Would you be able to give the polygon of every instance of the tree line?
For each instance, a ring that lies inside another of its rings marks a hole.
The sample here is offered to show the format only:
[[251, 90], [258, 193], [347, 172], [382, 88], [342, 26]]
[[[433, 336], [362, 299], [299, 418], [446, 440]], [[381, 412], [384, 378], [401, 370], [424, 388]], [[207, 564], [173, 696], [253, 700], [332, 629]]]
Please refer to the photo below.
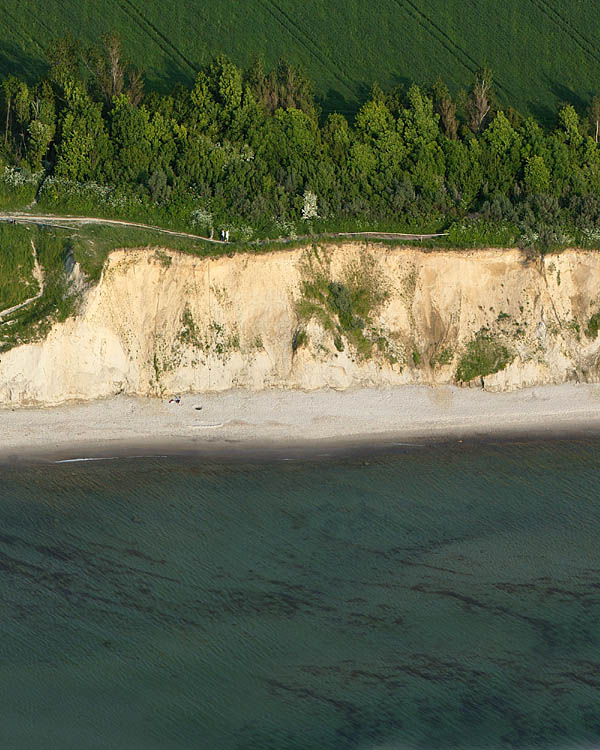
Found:
[[584, 114], [568, 104], [559, 109], [555, 128], [548, 130], [533, 118], [497, 104], [491, 70], [484, 68], [476, 74], [469, 89], [454, 97], [440, 78], [428, 89], [415, 85], [384, 91], [376, 84], [351, 123], [342, 113], [322, 114], [311, 82], [298, 67], [283, 60], [268, 72], [259, 59], [245, 71], [221, 55], [197, 73], [193, 88], [177, 86], [167, 95], [144, 90], [143, 73], [128, 62], [117, 34], [111, 34], [87, 48], [68, 37], [54, 43], [48, 51], [48, 74], [33, 86], [11, 74], [2, 80], [1, 153], [7, 173], [38, 176], [41, 199], [78, 208], [94, 203], [114, 212], [157, 211], [173, 223], [199, 226], [207, 232], [220, 222], [245, 227], [246, 237], [277, 228], [283, 233], [309, 220], [312, 227], [375, 226], [437, 229], [466, 222], [513, 225], [527, 241], [553, 244], [566, 231], [595, 232], [600, 218], [600, 100], [594, 99]]

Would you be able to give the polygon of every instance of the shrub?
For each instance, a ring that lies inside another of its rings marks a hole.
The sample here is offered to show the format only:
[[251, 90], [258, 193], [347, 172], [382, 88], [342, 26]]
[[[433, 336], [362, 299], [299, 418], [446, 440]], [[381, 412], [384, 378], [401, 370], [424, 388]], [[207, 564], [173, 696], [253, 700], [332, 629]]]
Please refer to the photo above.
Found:
[[0, 177], [0, 206], [5, 210], [9, 209], [20, 208], [32, 202], [35, 198], [40, 182], [43, 178], [43, 172], [29, 174], [26, 170], [15, 167], [7, 166]]
[[451, 363], [454, 355], [452, 349], [448, 348], [444, 348], [431, 358], [430, 363], [430, 367], [441, 366], [447, 365]]
[[308, 190], [304, 192], [303, 200], [302, 219], [305, 220], [315, 219], [318, 218], [317, 197], [315, 193]]
[[342, 338], [354, 349], [359, 358], [367, 358], [371, 356], [375, 341], [372, 328], [372, 315], [388, 296], [388, 290], [372, 258], [368, 256], [345, 268], [342, 277], [343, 281], [330, 280], [328, 263], [326, 257], [320, 258], [318, 249], [315, 245], [312, 252], [306, 256], [304, 272], [306, 276], [302, 283], [302, 297], [297, 304], [297, 312], [301, 321], [306, 321], [313, 317], [317, 318], [325, 330], [333, 331], [334, 343], [339, 352], [343, 350], [344, 342]]
[[300, 348], [308, 343], [308, 336], [306, 330], [302, 328], [298, 328], [294, 333], [292, 340], [292, 349], [294, 353]]
[[591, 339], [596, 339], [598, 335], [598, 331], [600, 330], [600, 312], [597, 312], [589, 318], [587, 326], [585, 332], [586, 336]]
[[459, 362], [456, 374], [456, 380], [467, 383], [477, 377], [481, 377], [501, 371], [511, 362], [512, 356], [507, 347], [493, 339], [489, 335], [481, 334], [467, 344], [466, 350]]
[[335, 313], [337, 313], [342, 330], [354, 330], [364, 328], [364, 321], [358, 316], [354, 314], [354, 306], [350, 291], [347, 286], [339, 282], [331, 282], [328, 286], [330, 301], [330, 306]]

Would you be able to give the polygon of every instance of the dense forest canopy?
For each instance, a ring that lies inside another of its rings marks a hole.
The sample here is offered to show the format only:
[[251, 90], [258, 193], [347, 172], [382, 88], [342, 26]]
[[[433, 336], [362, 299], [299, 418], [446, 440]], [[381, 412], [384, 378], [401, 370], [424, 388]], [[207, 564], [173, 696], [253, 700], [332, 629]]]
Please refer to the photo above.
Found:
[[501, 110], [495, 100], [493, 74], [486, 67], [475, 74], [470, 89], [453, 98], [440, 78], [427, 90], [414, 85], [384, 91], [375, 84], [352, 122], [338, 112], [323, 116], [315, 102], [313, 85], [299, 68], [283, 60], [270, 71], [258, 60], [245, 71], [221, 55], [198, 72], [192, 88], [177, 86], [168, 95], [144, 90], [143, 73], [129, 63], [117, 34], [107, 34], [99, 44], [84, 46], [67, 37], [53, 44], [48, 53], [49, 74], [33, 85], [11, 75], [2, 80], [2, 193], [5, 206], [36, 198], [40, 206], [117, 216], [142, 217], [207, 233], [219, 226], [231, 226], [233, 239], [249, 240], [258, 235], [289, 236], [303, 229], [358, 228], [437, 229], [451, 227], [507, 228], [525, 244], [558, 245], [571, 237], [594, 237], [600, 217], [600, 100], [594, 99], [583, 113], [566, 104], [557, 114], [557, 126], [550, 131], [511, 108]]

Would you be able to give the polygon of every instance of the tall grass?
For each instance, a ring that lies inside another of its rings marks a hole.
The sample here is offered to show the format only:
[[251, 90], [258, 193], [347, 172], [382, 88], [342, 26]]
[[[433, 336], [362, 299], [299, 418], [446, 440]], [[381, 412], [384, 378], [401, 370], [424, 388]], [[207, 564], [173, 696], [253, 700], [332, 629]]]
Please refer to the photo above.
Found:
[[[8, 349], [15, 345], [43, 337], [55, 320], [63, 320], [72, 312], [75, 300], [68, 292], [65, 270], [65, 262], [68, 249], [64, 237], [59, 236], [53, 231], [33, 227], [29, 228], [6, 226], [2, 228], [4, 236], [12, 236], [12, 243], [21, 247], [27, 246], [31, 255], [31, 238], [35, 244], [45, 283], [44, 292], [40, 298], [3, 319], [0, 323], [0, 351]], [[22, 301], [31, 295], [22, 284], [17, 301]], [[8, 265], [5, 270], [8, 278], [14, 274]]]
[[35, 232], [28, 227], [8, 225], [0, 223], [0, 312], [11, 307], [33, 296], [39, 291], [39, 287], [32, 273], [34, 265], [31, 240]]
[[54, 229], [57, 236], [61, 237], [76, 261], [80, 263], [82, 270], [91, 281], [98, 281], [107, 256], [113, 249], [148, 247], [167, 248], [199, 256], [216, 255], [231, 251], [231, 246], [214, 245], [186, 238], [168, 235], [155, 231], [137, 228], [94, 225], [87, 225], [71, 230]]

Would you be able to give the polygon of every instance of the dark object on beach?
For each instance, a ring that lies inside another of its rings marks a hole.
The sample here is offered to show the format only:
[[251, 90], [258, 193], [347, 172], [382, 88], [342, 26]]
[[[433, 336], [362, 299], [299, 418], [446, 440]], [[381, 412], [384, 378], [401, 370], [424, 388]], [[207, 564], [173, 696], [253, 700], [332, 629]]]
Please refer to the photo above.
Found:
[[181, 403], [181, 399], [179, 396], [175, 396], [175, 397], [170, 399], [169, 402], [170, 403], [174, 403], [179, 404]]
[[197, 406], [196, 405], [195, 410], [202, 410], [203, 407], [201, 406]]

